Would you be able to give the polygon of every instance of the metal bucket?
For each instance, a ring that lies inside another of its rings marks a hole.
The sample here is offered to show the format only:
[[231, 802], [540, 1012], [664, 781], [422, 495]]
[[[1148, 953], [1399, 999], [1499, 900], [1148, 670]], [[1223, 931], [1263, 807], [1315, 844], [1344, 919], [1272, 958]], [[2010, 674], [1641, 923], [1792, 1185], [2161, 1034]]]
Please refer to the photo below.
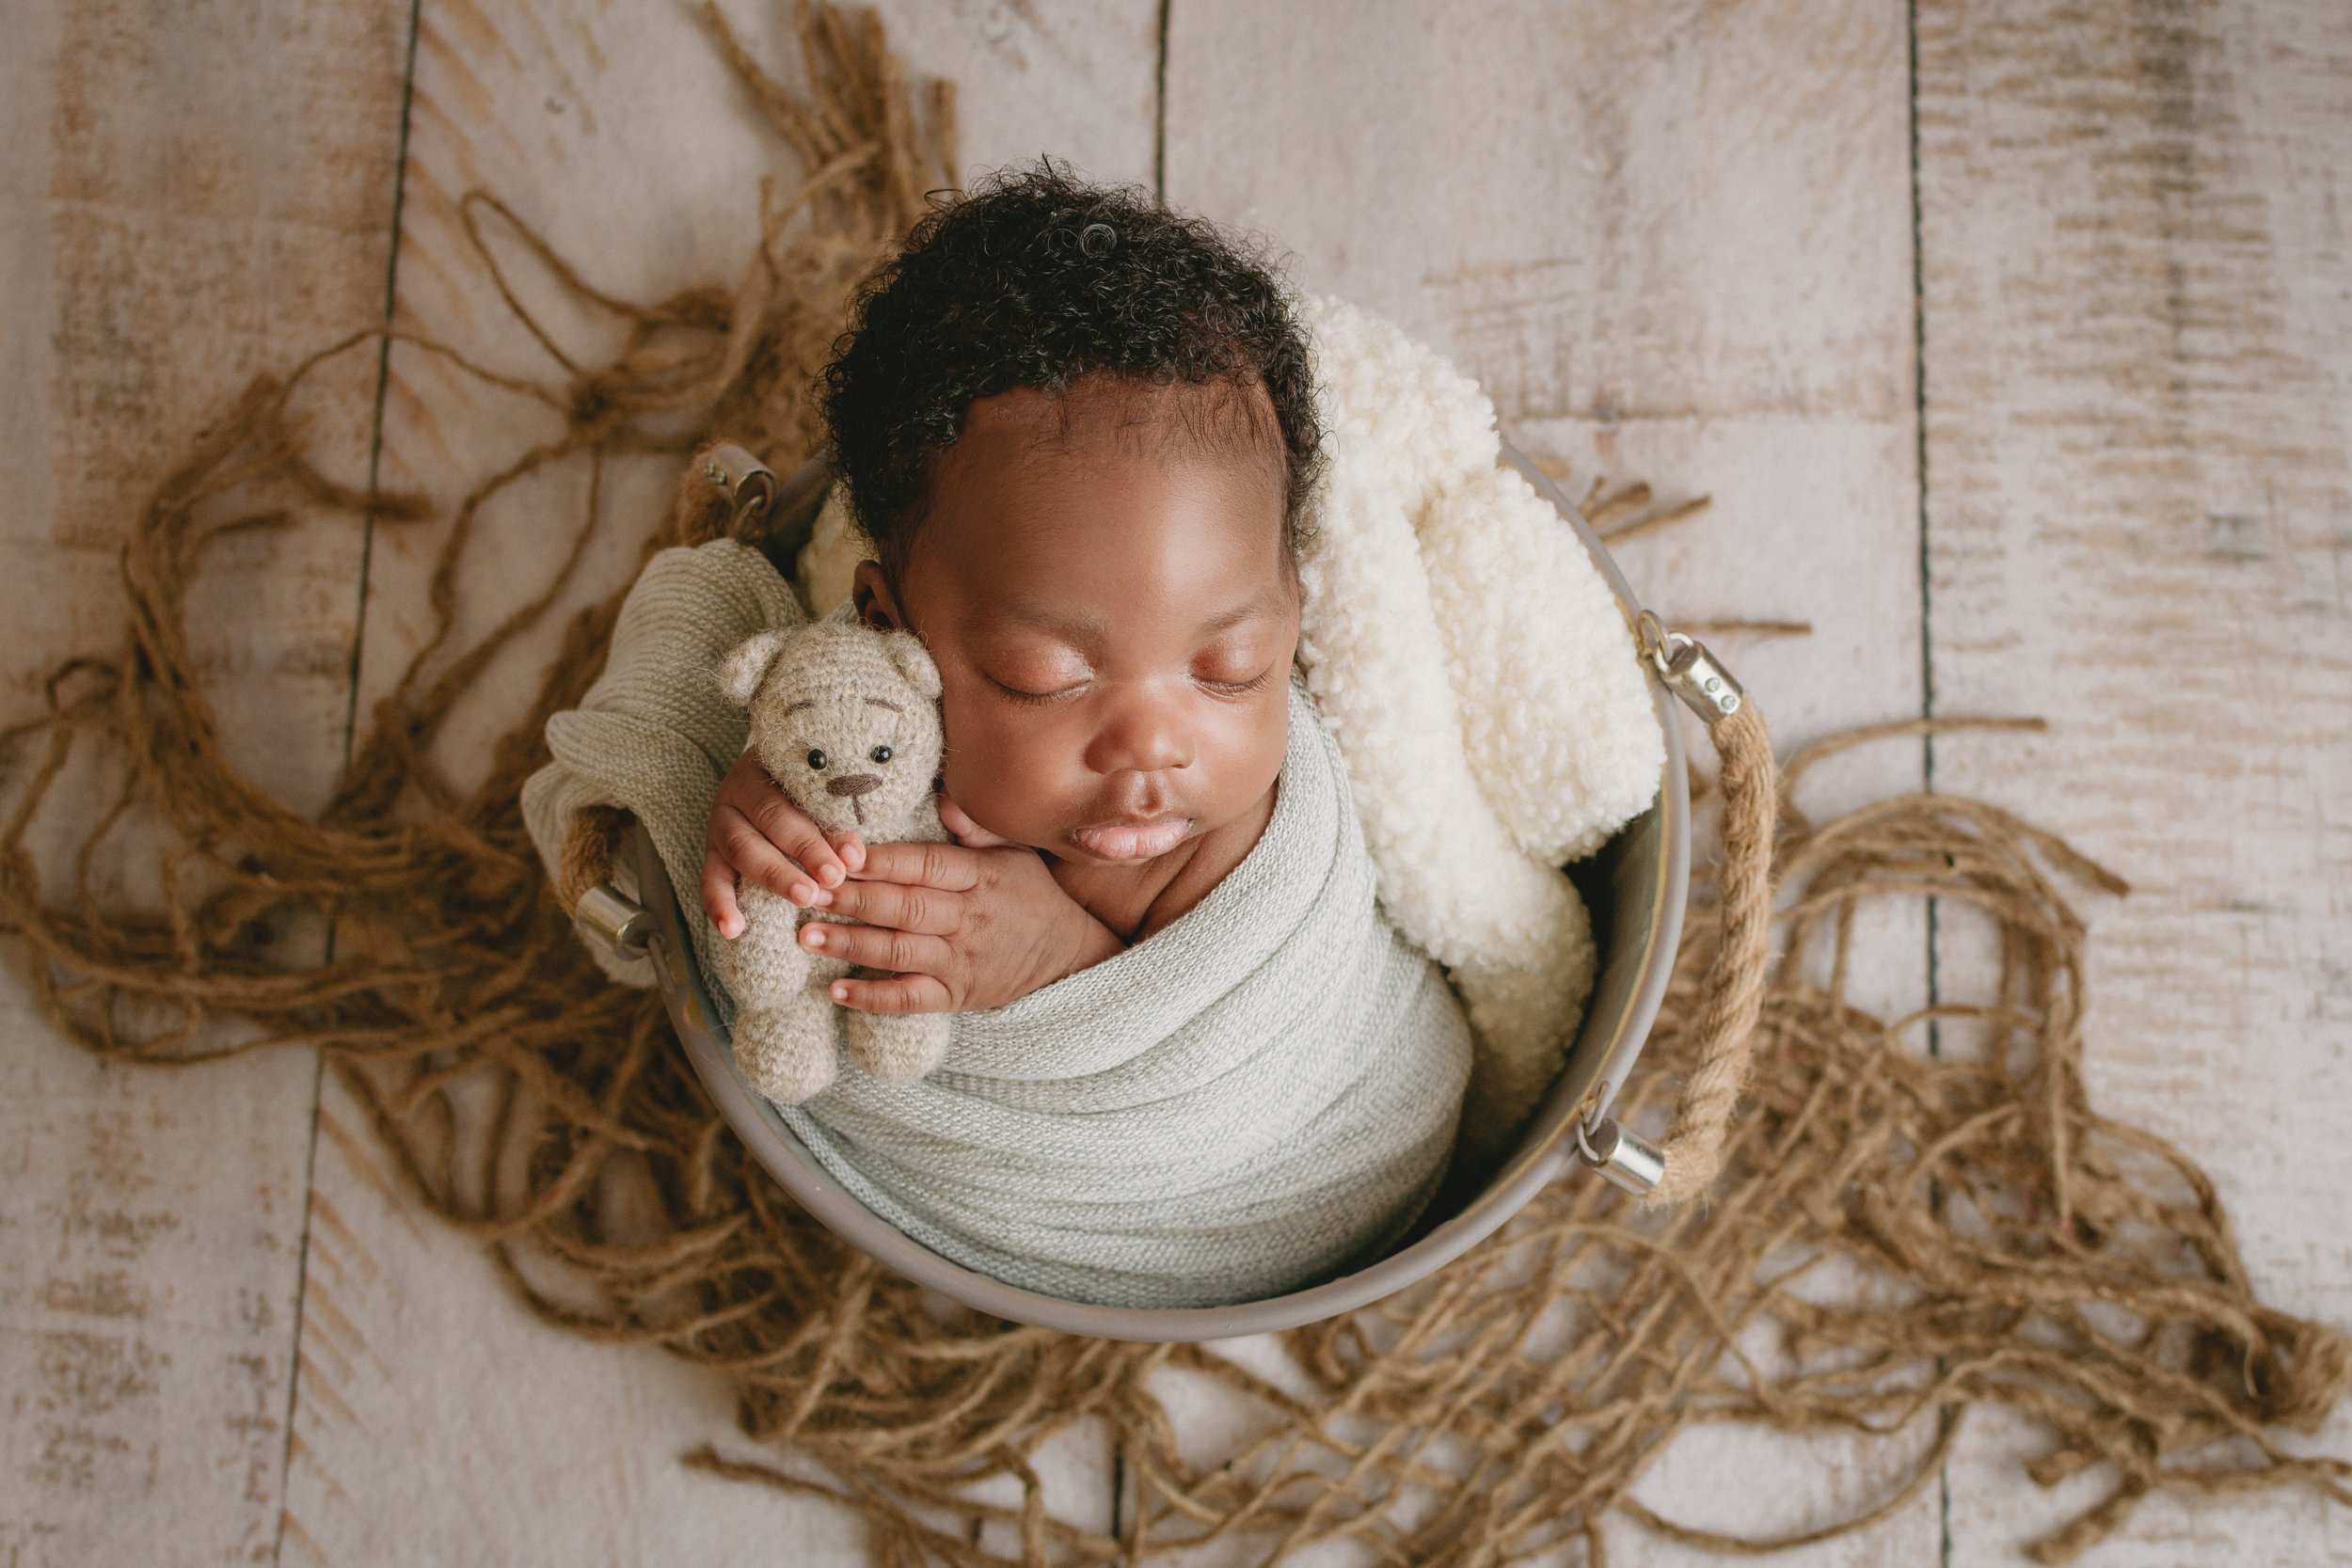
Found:
[[[1689, 866], [1690, 812], [1684, 748], [1675, 705], [1654, 673], [1648, 676], [1667, 750], [1659, 799], [1599, 851], [1569, 871], [1590, 910], [1600, 965], [1585, 1017], [1564, 1068], [1511, 1157], [1474, 1192], [1444, 1191], [1404, 1244], [1370, 1265], [1307, 1289], [1228, 1307], [1135, 1310], [1079, 1303], [1020, 1289], [964, 1268], [907, 1237], [850, 1195], [740, 1076], [682, 922], [681, 907], [648, 834], [632, 828], [624, 849], [640, 896], [628, 901], [599, 889], [583, 902], [583, 927], [631, 949], [644, 942], [677, 1033], [707, 1090], [753, 1154], [800, 1204], [842, 1238], [903, 1276], [990, 1315], [1056, 1330], [1129, 1340], [1196, 1340], [1280, 1330], [1348, 1312], [1422, 1278], [1493, 1232], [1542, 1187], [1582, 1161], [1601, 1162], [1618, 1146], [1637, 1164], [1641, 1147], [1602, 1121], [1645, 1042], [1665, 990], [1681, 926]], [[788, 577], [820, 504], [829, 476], [815, 461], [778, 486], [765, 471], [726, 477], [742, 500], [777, 513], [761, 547]], [[1611, 584], [1630, 625], [1639, 605], [1597, 535], [1552, 483], [1506, 442], [1502, 456], [1558, 509]], [[1596, 1148], [1580, 1137], [1589, 1129], [1602, 1133]]]

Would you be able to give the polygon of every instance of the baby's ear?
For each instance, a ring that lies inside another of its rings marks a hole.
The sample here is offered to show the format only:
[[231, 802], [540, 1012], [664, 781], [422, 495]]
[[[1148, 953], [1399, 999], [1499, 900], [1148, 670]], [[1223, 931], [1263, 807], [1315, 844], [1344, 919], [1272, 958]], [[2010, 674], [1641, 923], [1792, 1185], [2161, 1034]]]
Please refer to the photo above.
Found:
[[886, 641], [891, 661], [904, 679], [924, 697], [936, 701], [942, 694], [942, 682], [935, 663], [919, 639], [910, 632], [899, 630], [886, 634]]
[[717, 667], [717, 682], [723, 693], [738, 706], [748, 706], [776, 660], [787, 634], [769, 629], [747, 639], [723, 657]]

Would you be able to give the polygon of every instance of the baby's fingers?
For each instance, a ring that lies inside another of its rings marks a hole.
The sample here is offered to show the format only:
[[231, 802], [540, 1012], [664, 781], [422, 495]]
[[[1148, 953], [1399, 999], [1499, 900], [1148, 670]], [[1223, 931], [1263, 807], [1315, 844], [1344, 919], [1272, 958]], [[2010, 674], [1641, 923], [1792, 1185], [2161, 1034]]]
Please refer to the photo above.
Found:
[[801, 929], [802, 945], [855, 965], [884, 971], [935, 973], [946, 967], [950, 955], [946, 943], [939, 937], [869, 926], [811, 921]]
[[731, 868], [739, 881], [754, 881], [803, 907], [831, 901], [811, 876], [782, 854], [771, 837], [735, 807], [723, 803], [714, 810], [707, 838], [707, 851], [717, 854]]
[[872, 926], [937, 936], [951, 935], [961, 927], [963, 915], [961, 899], [930, 888], [857, 878], [834, 890], [830, 908], [834, 912]]
[[730, 940], [739, 935], [744, 924], [736, 898], [736, 876], [733, 868], [716, 848], [707, 848], [701, 877], [701, 893], [706, 912], [722, 936]]
[[[771, 787], [740, 807], [743, 816], [770, 844], [790, 857], [818, 885], [828, 888], [838, 885], [850, 871], [834, 844], [781, 790]], [[779, 893], [790, 895], [785, 887], [770, 883]]]
[[870, 980], [845, 978], [832, 983], [831, 994], [835, 1003], [859, 1010], [887, 1015], [953, 1011], [952, 999], [946, 987], [931, 975], [914, 974]]
[[968, 849], [959, 846], [915, 842], [875, 845], [867, 853], [860, 874], [865, 879], [926, 885], [949, 892], [969, 892], [978, 885], [987, 852]]
[[854, 875], [864, 868], [866, 858], [866, 847], [860, 835], [853, 830], [844, 830], [829, 836], [829, 842], [850, 875]]

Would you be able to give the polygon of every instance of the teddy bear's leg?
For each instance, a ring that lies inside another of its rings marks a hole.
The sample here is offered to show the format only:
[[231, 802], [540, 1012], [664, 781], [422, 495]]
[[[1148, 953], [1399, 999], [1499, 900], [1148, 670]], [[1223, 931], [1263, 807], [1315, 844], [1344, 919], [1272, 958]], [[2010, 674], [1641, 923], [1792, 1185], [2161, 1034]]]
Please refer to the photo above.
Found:
[[817, 1095], [833, 1082], [836, 1069], [833, 1004], [820, 986], [786, 991], [739, 1014], [733, 1037], [736, 1059], [751, 1087], [771, 1101], [797, 1103]]
[[860, 1067], [877, 1079], [895, 1084], [914, 1083], [936, 1067], [945, 1055], [951, 1031], [951, 1016], [945, 1013], [888, 1015], [848, 1010], [845, 1017], [848, 1050]]
[[797, 942], [799, 910], [762, 886], [747, 883], [738, 892], [746, 929], [716, 950], [720, 974], [739, 1007], [732, 1037], [735, 1059], [748, 1085], [771, 1100], [794, 1103], [810, 1098], [831, 1084], [836, 1068], [830, 1002], [812, 970], [824, 962]]

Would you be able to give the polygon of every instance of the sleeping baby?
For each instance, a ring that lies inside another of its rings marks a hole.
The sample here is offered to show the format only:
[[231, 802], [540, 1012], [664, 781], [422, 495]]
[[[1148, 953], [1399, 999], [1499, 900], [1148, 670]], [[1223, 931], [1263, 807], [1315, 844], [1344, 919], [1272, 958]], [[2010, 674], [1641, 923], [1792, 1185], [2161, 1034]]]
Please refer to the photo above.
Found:
[[[1492, 412], [1473, 386], [1378, 322], [1307, 307], [1213, 226], [1045, 166], [999, 175], [926, 218], [864, 289], [821, 388], [838, 485], [792, 590], [756, 551], [728, 539], [655, 555], [625, 604], [600, 686], [547, 727], [554, 761], [525, 787], [524, 810], [551, 865], [564, 813], [595, 800], [635, 810], [682, 888], [699, 851], [703, 957], [744, 931], [742, 890], [754, 884], [830, 918], [803, 924], [804, 945], [854, 967], [830, 986], [838, 1006], [874, 1015], [950, 1014], [946, 1057], [916, 1083], [886, 1083], [847, 1064], [820, 1093], [776, 1109], [825, 1166], [882, 1218], [965, 1267], [1063, 1298], [1138, 1308], [1228, 1304], [1297, 1289], [1373, 1260], [1409, 1231], [1439, 1185], [1459, 1128], [1487, 1159], [1555, 1072], [1592, 979], [1591, 934], [1560, 863], [1588, 851], [1656, 793], [1660, 737], [1615, 602], [1549, 506], [1496, 464]], [[771, 778], [707, 673], [737, 641], [818, 611], [914, 633], [936, 663], [945, 746], [936, 802], [949, 844], [876, 844], [812, 823]], [[1496, 566], [1563, 585], [1530, 616], [1444, 614], [1460, 584]], [[1408, 512], [1438, 531], [1468, 509], [1481, 531], [1422, 569]], [[1336, 429], [1328, 369], [1360, 383]], [[1540, 699], [1512, 688], [1511, 664], [1540, 666]], [[1493, 700], [1456, 708], [1448, 688], [1469, 681]], [[1318, 366], [1318, 349], [1344, 340], [1346, 364]]]

